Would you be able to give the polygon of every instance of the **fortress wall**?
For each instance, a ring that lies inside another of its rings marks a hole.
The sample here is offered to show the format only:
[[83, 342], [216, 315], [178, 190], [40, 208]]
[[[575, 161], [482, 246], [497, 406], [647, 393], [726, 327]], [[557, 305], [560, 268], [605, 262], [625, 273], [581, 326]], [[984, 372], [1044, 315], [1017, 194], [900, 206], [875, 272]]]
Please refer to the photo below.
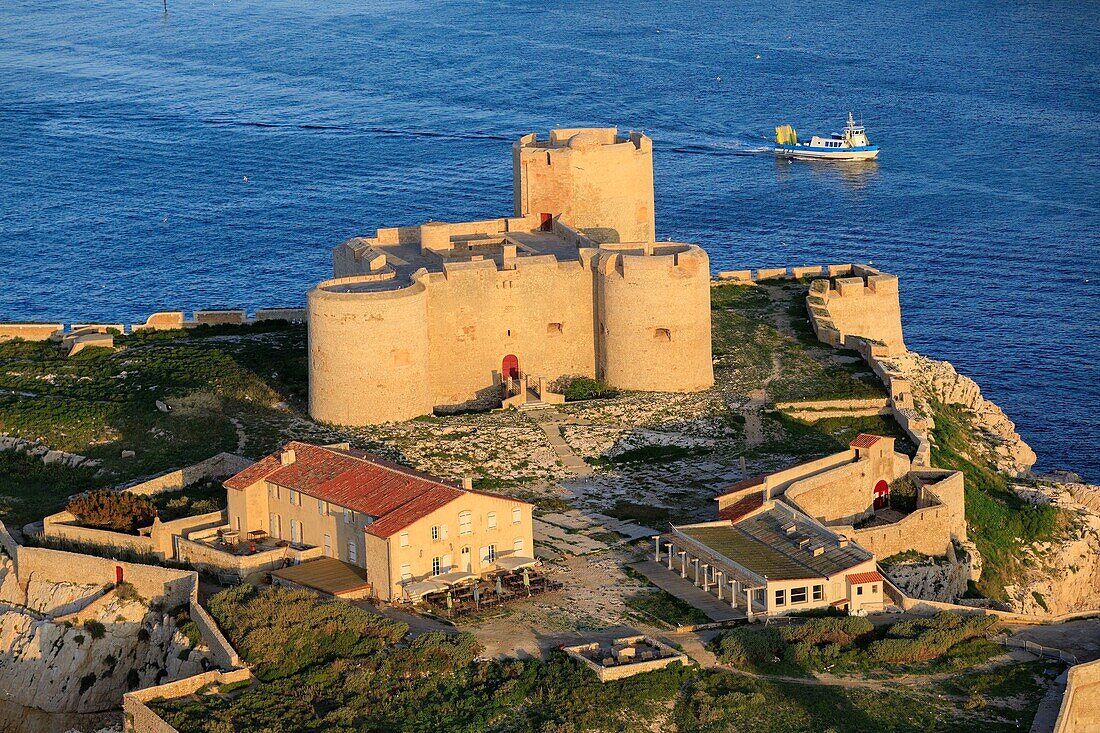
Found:
[[226, 671], [211, 671], [180, 680], [127, 693], [123, 697], [124, 720], [123, 725], [124, 733], [178, 733], [177, 729], [171, 726], [150, 709], [146, 703], [159, 699], [173, 699], [193, 694], [201, 688], [210, 685], [224, 686], [233, 683], [251, 680], [253, 675], [249, 669], [243, 668]]
[[539, 216], [544, 213], [560, 216], [571, 225], [603, 241], [653, 241], [655, 237], [652, 143], [646, 136], [634, 133], [624, 142], [615, 128], [554, 130], [550, 144], [539, 144], [534, 136], [526, 136], [513, 145], [514, 204], [516, 216]]
[[149, 496], [179, 490], [206, 478], [223, 478], [231, 476], [243, 470], [253, 463], [251, 460], [234, 454], [222, 452], [200, 462], [178, 470], [165, 473], [148, 480], [129, 486], [123, 486], [122, 490], [138, 495]]
[[424, 369], [428, 361], [427, 297], [425, 285], [419, 282], [401, 290], [351, 293], [334, 292], [326, 288], [342, 283], [355, 282], [355, 277], [323, 282], [308, 293], [309, 412], [315, 419], [339, 425], [357, 425], [404, 420], [431, 412], [433, 406]]
[[516, 355], [521, 372], [551, 381], [565, 375], [595, 376], [594, 289], [592, 271], [580, 262], [558, 262], [552, 255], [517, 258], [514, 270], [498, 270], [492, 260], [446, 264], [444, 275], [432, 275], [427, 285], [427, 336], [429, 345], [426, 376], [432, 387], [431, 400], [433, 406], [460, 406], [476, 395], [488, 401], [500, 399], [500, 373], [505, 355]]
[[782, 495], [793, 483], [853, 462], [856, 457], [855, 451], [851, 449], [800, 464], [791, 467], [768, 475], [764, 481], [772, 498]]
[[599, 339], [598, 375], [616, 388], [641, 390], [689, 392], [709, 388], [714, 382], [711, 351], [710, 290], [709, 262], [705, 251], [692, 244], [679, 254], [644, 256], [619, 253], [604, 253], [600, 256], [597, 279]]
[[796, 506], [799, 510], [825, 524], [835, 522], [854, 523], [872, 513], [873, 493], [873, 482], [869, 473], [870, 461], [861, 461], [843, 465], [826, 472], [794, 482], [785, 490], [784, 499]]
[[960, 542], [967, 541], [967, 526], [965, 516], [964, 474], [958, 471], [936, 470], [917, 470], [913, 473], [920, 479], [927, 482], [935, 480], [935, 483], [928, 483], [921, 488], [918, 505], [942, 505], [947, 511], [947, 530], [950, 536]]
[[1066, 688], [1055, 725], [1054, 733], [1086, 733], [1100, 729], [1100, 659], [1071, 667], [1068, 672]]
[[845, 535], [875, 555], [877, 561], [908, 550], [914, 550], [926, 555], [941, 556], [947, 553], [951, 543], [953, 522], [950, 509], [942, 504], [918, 509], [897, 522], [886, 526], [856, 529], [849, 524], [841, 525], [830, 524], [829, 530]]
[[29, 341], [42, 341], [60, 338], [64, 325], [60, 323], [0, 323], [0, 341], [4, 341], [17, 338]]
[[831, 286], [823, 287], [815, 283], [807, 302], [811, 310], [811, 319], [828, 321], [841, 335], [841, 342], [850, 348], [848, 342], [851, 337], [861, 337], [870, 342], [876, 342], [886, 347], [885, 355], [904, 352], [898, 284], [897, 276], [883, 274], [872, 268], [857, 265], [852, 268], [860, 276], [836, 278]]

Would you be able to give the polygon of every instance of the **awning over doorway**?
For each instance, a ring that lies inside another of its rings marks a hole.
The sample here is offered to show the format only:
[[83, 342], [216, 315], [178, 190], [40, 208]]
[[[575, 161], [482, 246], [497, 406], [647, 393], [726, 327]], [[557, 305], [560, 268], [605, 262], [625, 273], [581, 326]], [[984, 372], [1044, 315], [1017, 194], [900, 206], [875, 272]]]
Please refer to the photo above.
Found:
[[513, 571], [536, 565], [539, 562], [534, 558], [522, 556], [514, 556], [501, 557], [497, 559], [496, 563], [499, 568], [510, 571]]

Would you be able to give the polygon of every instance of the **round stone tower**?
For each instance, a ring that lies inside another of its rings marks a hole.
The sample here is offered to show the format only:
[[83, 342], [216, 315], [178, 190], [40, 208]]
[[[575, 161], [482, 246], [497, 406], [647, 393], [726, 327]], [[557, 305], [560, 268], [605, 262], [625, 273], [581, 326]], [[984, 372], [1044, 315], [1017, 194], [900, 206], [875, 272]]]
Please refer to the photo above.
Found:
[[633, 132], [621, 137], [616, 128], [568, 128], [551, 130], [549, 140], [538, 140], [535, 134], [526, 135], [513, 145], [514, 204], [516, 217], [535, 216], [546, 229], [555, 218], [601, 242], [652, 242], [655, 236], [652, 142], [645, 134]]
[[714, 384], [711, 343], [709, 259], [705, 251], [696, 245], [671, 243], [646, 250], [602, 250], [599, 257], [597, 279], [598, 376], [614, 388], [635, 390], [688, 392], [706, 389]]
[[425, 285], [417, 281], [401, 289], [392, 289], [393, 280], [380, 280], [378, 276], [367, 275], [332, 279], [319, 284], [308, 293], [309, 414], [317, 420], [342, 425], [362, 425], [404, 420], [432, 412], [433, 406], [426, 374], [428, 361], [428, 334]]

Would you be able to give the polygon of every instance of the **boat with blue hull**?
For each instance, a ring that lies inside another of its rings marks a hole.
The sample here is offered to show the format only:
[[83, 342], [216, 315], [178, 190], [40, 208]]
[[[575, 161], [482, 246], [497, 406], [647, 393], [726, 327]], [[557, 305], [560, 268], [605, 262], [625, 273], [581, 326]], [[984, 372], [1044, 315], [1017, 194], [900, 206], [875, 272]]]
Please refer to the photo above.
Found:
[[873, 160], [879, 155], [879, 147], [870, 143], [863, 125], [856, 123], [850, 111], [844, 132], [826, 137], [813, 135], [808, 143], [798, 143], [796, 130], [790, 125], [783, 125], [776, 127], [776, 155], [788, 159], [843, 161]]

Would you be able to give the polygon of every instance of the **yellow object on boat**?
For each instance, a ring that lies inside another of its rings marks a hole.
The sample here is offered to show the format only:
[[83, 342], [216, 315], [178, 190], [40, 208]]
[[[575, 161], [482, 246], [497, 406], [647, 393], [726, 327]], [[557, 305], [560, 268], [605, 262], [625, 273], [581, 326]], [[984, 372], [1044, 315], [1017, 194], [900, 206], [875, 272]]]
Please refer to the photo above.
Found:
[[792, 145], [797, 144], [797, 134], [794, 128], [788, 124], [775, 127], [776, 137], [776, 143], [783, 145]]

